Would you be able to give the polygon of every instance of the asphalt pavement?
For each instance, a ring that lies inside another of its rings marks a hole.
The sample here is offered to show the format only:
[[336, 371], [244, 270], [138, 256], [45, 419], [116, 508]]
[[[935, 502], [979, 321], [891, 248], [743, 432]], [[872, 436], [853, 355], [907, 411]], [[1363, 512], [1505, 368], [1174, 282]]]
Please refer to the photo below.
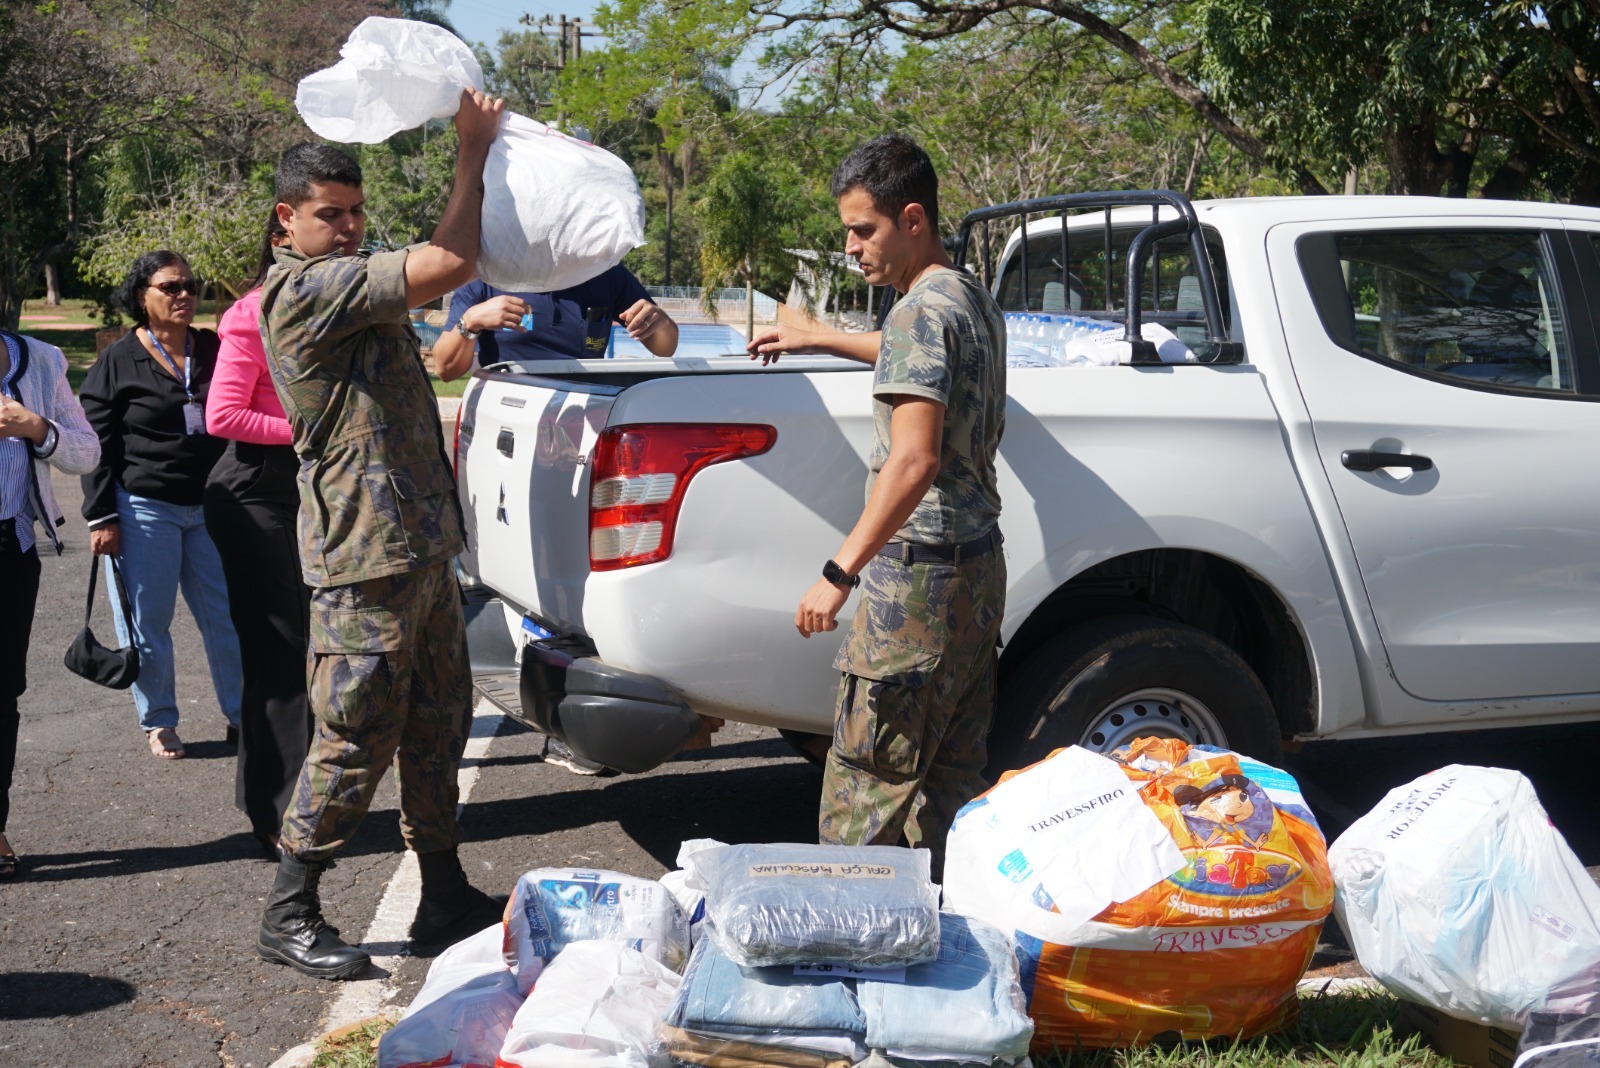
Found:
[[[392, 931], [408, 915], [394, 779], [384, 781], [367, 822], [322, 884], [327, 915], [351, 939], [368, 938], [383, 967], [361, 983], [329, 984], [257, 960], [251, 948], [272, 871], [233, 805], [233, 760], [192, 619], [180, 605], [174, 632], [185, 760], [168, 762], [148, 755], [129, 693], [100, 689], [65, 672], [60, 657], [80, 624], [89, 557], [86, 531], [69, 519], [65, 555], [45, 554], [8, 836], [30, 869], [22, 879], [0, 886], [0, 1062], [10, 1066], [266, 1066], [289, 1049], [356, 1014], [404, 1006], [420, 985], [428, 961], [407, 956]], [[480, 708], [467, 766], [471, 784], [462, 818], [464, 866], [475, 883], [490, 892], [508, 893], [519, 873], [532, 867], [579, 865], [656, 876], [672, 867], [681, 840], [790, 841], [812, 839], [820, 776], [770, 731], [730, 723], [704, 751], [689, 753], [646, 775], [586, 779], [539, 761], [542, 738]], [[1292, 758], [1329, 832], [1413, 776], [1453, 761], [1515, 767], [1530, 775], [1551, 818], [1594, 872], [1600, 873], [1600, 833], [1587, 758], [1600, 747], [1600, 725], [1309, 746]], [[77, 517], [78, 479], [56, 478], [55, 490], [67, 515]], [[103, 594], [94, 625], [105, 639], [113, 634]]]

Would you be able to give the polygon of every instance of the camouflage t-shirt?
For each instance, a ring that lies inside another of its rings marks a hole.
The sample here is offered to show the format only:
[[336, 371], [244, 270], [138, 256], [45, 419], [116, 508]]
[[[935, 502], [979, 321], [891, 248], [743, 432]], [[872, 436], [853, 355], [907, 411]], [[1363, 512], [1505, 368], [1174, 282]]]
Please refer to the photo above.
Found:
[[876, 478], [889, 456], [891, 396], [908, 395], [936, 400], [945, 406], [940, 469], [927, 493], [895, 538], [921, 544], [959, 544], [982, 536], [997, 524], [1001, 508], [995, 465], [1004, 425], [1006, 371], [1004, 318], [997, 304], [977, 279], [965, 272], [942, 268], [928, 273], [892, 306], [884, 325], [873, 385], [875, 432], [867, 491], [869, 498]]
[[297, 529], [304, 581], [313, 586], [343, 585], [413, 570], [455, 556], [464, 546], [461, 518], [434, 395], [420, 357], [420, 343], [409, 323], [404, 272], [407, 250], [356, 257], [332, 255], [309, 259], [290, 248], [279, 248], [262, 290], [260, 322], [269, 372], [290, 424], [299, 467], [300, 506]]

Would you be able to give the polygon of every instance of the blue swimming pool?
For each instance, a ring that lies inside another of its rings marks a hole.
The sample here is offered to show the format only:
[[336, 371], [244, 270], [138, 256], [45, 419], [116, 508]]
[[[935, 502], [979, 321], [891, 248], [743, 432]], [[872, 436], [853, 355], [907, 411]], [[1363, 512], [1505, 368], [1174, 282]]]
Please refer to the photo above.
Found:
[[[679, 325], [679, 344], [675, 356], [680, 358], [721, 356], [742, 353], [745, 347], [745, 335], [732, 327], [720, 324], [690, 324]], [[630, 338], [623, 327], [613, 325], [610, 356], [621, 358], [648, 358], [652, 355], [641, 343]]]
[[[679, 326], [679, 345], [675, 355], [683, 358], [721, 356], [743, 353], [745, 345], [744, 334], [735, 328], [720, 324], [698, 324], [690, 323]], [[651, 358], [652, 354], [641, 343], [630, 338], [624, 327], [613, 325], [609, 356], [617, 358]], [[425, 348], [431, 346], [441, 333], [440, 327], [413, 320], [412, 324]]]

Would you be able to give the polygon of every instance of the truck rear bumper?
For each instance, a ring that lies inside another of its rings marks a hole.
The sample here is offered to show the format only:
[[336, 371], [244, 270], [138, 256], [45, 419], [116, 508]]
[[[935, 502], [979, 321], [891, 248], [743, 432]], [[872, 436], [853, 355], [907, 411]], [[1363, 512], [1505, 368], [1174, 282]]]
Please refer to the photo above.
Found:
[[544, 732], [562, 739], [579, 755], [625, 773], [649, 771], [674, 756], [700, 730], [701, 721], [676, 692], [657, 679], [613, 667], [559, 639], [531, 642], [523, 647], [519, 685], [522, 718]]

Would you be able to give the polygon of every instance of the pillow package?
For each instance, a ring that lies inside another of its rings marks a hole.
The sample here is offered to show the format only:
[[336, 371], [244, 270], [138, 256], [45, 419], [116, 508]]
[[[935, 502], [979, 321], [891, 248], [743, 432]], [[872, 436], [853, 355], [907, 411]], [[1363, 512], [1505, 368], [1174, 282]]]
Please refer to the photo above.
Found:
[[[478, 274], [486, 282], [503, 290], [545, 292], [571, 287], [602, 274], [644, 241], [644, 205], [632, 169], [614, 154], [534, 120], [507, 111], [485, 163]], [[379, 143], [398, 133], [457, 113], [463, 88], [485, 89], [484, 74], [470, 47], [441, 27], [400, 19], [369, 17], [352, 30], [337, 64], [300, 80], [295, 105], [306, 125], [321, 137], [341, 143]]]
[[609, 871], [573, 869], [533, 869], [519, 878], [505, 912], [503, 949], [505, 964], [515, 972], [518, 988], [525, 994], [532, 988], [545, 964], [573, 941], [598, 939], [622, 943], [675, 972], [681, 971], [690, 951], [688, 925], [678, 905], [666, 888], [656, 881]]
[[745, 968], [830, 962], [877, 969], [932, 960], [939, 952], [939, 893], [930, 878], [930, 859], [927, 851], [885, 846], [858, 847], [796, 844], [726, 846], [698, 851], [686, 858], [690, 885], [705, 893], [707, 931], [729, 959]]

